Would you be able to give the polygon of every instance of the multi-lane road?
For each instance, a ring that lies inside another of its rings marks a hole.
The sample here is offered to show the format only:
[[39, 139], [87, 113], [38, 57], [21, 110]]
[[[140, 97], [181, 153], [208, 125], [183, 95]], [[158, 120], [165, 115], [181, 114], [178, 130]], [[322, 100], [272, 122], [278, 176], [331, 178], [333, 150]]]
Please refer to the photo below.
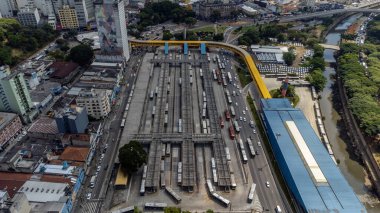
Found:
[[[249, 172], [245, 171], [246, 174], [251, 174], [252, 176], [253, 182], [257, 184], [257, 193], [264, 211], [269, 211], [273, 212], [278, 204], [283, 209], [290, 209], [286, 200], [284, 204], [281, 189], [277, 187], [277, 181], [274, 179], [270, 163], [268, 162], [267, 155], [263, 141], [259, 131], [257, 131], [255, 122], [252, 116], [249, 108], [246, 102], [246, 96], [248, 92], [247, 88], [241, 88], [241, 85], [233, 63], [232, 64], [233, 57], [227, 54], [220, 56], [222, 63], [223, 61], [226, 65], [225, 73], [230, 72], [232, 75], [233, 80], [223, 90], [228, 90], [231, 95], [232, 101], [231, 107], [232, 105], [234, 107], [236, 115], [231, 121], [235, 120], [239, 123], [240, 129], [240, 133], [236, 135], [235, 144], [237, 140], [242, 139], [248, 156], [252, 156], [249, 153], [249, 148], [247, 145], [247, 138], [251, 138], [255, 149], [258, 154], [254, 157], [249, 158], [248, 163], [242, 166], [243, 170], [249, 168]], [[217, 63], [211, 63], [211, 69], [217, 69]], [[254, 127], [251, 127], [250, 121], [254, 122]], [[224, 97], [224, 104], [228, 104]], [[227, 127], [221, 130], [223, 131], [227, 131]], [[232, 122], [226, 126], [228, 127], [233, 124]], [[226, 140], [229, 144], [232, 140]], [[241, 155], [237, 158], [241, 159]], [[237, 145], [235, 148], [238, 149]]]
[[[97, 145], [96, 151], [85, 182], [79, 193], [78, 200], [73, 208], [73, 212], [84, 212], [88, 213], [103, 212], [109, 205], [113, 197], [106, 196], [107, 192], [112, 189], [111, 175], [114, 174], [113, 169], [115, 158], [117, 154], [118, 144], [122, 129], [120, 129], [120, 125], [123, 115], [127, 100], [131, 91], [132, 85], [134, 84], [136, 76], [136, 72], [139, 68], [140, 64], [138, 63], [141, 56], [142, 55], [138, 54], [136, 55], [132, 55], [129, 63], [124, 75], [124, 81], [120, 93], [111, 113], [109, 115], [103, 122], [102, 135]], [[93, 188], [90, 187], [90, 178], [95, 175], [96, 175], [95, 183]]]

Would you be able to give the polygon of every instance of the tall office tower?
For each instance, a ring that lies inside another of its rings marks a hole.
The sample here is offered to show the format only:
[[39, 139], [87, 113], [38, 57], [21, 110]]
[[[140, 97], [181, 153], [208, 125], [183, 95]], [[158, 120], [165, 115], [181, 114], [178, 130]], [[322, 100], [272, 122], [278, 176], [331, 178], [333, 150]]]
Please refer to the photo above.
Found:
[[88, 17], [90, 21], [95, 20], [95, 10], [93, 0], [83, 0], [85, 1], [85, 5], [87, 10]]
[[8, 65], [0, 67], [0, 111], [11, 112], [16, 113], [23, 117], [30, 112], [33, 106], [29, 92], [22, 73], [14, 72], [12, 74]]
[[34, 0], [16, 0], [18, 10], [21, 10], [23, 8], [31, 8], [35, 7], [34, 2]]
[[13, 15], [13, 11], [16, 10], [15, 6], [15, 2], [12, 0], [0, 0], [0, 12], [2, 16], [2, 17], [6, 18], [7, 17], [12, 17]]
[[95, 13], [98, 31], [101, 50], [106, 55], [118, 55], [123, 56], [127, 61], [129, 58], [129, 51], [127, 34], [126, 21], [124, 7], [124, 0], [94, 0], [95, 8]]
[[84, 4], [87, 3], [83, 0], [75, 0], [74, 3], [74, 7], [77, 14], [78, 21], [79, 27], [83, 28], [86, 27], [89, 20], [87, 9], [86, 5]]
[[42, 15], [46, 16], [53, 15], [54, 13], [53, 7], [52, 0], [34, 0], [35, 7], [37, 7]]

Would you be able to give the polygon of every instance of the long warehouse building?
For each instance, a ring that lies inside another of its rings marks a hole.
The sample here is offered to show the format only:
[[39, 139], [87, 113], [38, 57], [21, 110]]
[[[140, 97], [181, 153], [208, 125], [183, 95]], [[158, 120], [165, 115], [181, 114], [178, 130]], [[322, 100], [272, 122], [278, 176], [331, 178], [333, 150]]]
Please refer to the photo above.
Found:
[[287, 99], [262, 99], [263, 118], [267, 133], [276, 159], [279, 165], [282, 174], [285, 179], [288, 186], [300, 207], [306, 212], [341, 212], [349, 213], [358, 212], [364, 213], [366, 211], [354, 192], [328, 153], [301, 110], [297, 108], [293, 108]]

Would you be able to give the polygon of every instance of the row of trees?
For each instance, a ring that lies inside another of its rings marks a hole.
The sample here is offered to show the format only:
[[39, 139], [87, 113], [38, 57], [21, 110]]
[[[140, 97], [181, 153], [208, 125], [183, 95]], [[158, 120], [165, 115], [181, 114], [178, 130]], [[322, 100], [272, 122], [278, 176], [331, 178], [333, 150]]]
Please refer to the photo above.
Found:
[[[224, 37], [223, 33], [220, 33], [216, 34], [213, 32], [203, 32], [187, 31], [186, 34], [186, 40], [195, 40], [214, 41], [223, 41]], [[165, 32], [164, 30], [163, 39], [164, 40], [170, 40], [173, 36], [175, 40], [184, 40], [184, 33], [177, 33], [173, 35], [169, 32]]]
[[[301, 30], [297, 30], [291, 29], [292, 25], [279, 25], [272, 23], [268, 24], [264, 24], [250, 27], [238, 40], [240, 45], [247, 45], [271, 42], [269, 38], [276, 38], [278, 42], [293, 41], [300, 42], [307, 45], [309, 40], [315, 42], [316, 38], [311, 38], [310, 35], [309, 29]], [[235, 32], [242, 30], [242, 28], [238, 28]]]
[[[342, 75], [343, 82], [349, 98], [349, 107], [354, 115], [358, 120], [360, 126], [367, 135], [374, 136], [380, 132], [380, 107], [378, 99], [380, 92], [380, 51], [379, 53], [380, 46], [374, 49], [372, 45], [370, 48], [360, 47], [353, 44], [345, 45], [341, 50], [342, 55], [338, 58], [338, 68]], [[369, 54], [368, 59], [368, 67], [367, 71], [360, 63], [359, 56], [359, 51], [365, 51]]]
[[140, 20], [138, 25], [142, 28], [152, 25], [159, 24], [171, 20], [175, 23], [186, 23], [191, 25], [196, 23], [195, 14], [192, 10], [182, 7], [179, 4], [168, 1], [161, 2], [153, 3], [148, 3], [141, 11], [139, 15]]
[[322, 91], [325, 86], [327, 82], [327, 78], [323, 75], [323, 71], [325, 70], [325, 62], [323, 57], [324, 53], [324, 48], [318, 44], [315, 44], [313, 48], [314, 52], [313, 58], [309, 59], [308, 64], [311, 69], [311, 70], [310, 74], [306, 77], [306, 80], [310, 82], [315, 88], [318, 91]]
[[16, 20], [12, 19], [2, 18], [0, 21], [0, 65], [6, 64], [10, 65], [14, 65], [25, 58], [31, 53], [42, 47], [56, 38], [60, 34], [51, 28], [48, 24], [38, 28], [23, 26]]
[[367, 38], [367, 40], [375, 44], [380, 44], [380, 16], [376, 16], [372, 21], [368, 23]]

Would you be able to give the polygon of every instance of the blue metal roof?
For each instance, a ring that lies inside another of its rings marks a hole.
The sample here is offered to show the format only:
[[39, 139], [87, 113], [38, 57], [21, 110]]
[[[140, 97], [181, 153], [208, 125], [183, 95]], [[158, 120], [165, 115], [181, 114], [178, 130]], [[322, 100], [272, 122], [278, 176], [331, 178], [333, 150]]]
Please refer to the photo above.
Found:
[[261, 101], [263, 108], [268, 108], [266, 109], [273, 108], [277, 109], [280, 108], [292, 108], [292, 106], [288, 100], [284, 98], [279, 98], [275, 99], [269, 99], [272, 101]]
[[[358, 212], [367, 212], [332, 159], [300, 109], [292, 108], [287, 99], [262, 99], [261, 102], [263, 107], [264, 121], [273, 151], [288, 186], [299, 204], [308, 212], [329, 212], [334, 211], [351, 213]], [[292, 139], [285, 125], [285, 121], [293, 121], [297, 127], [319, 167], [326, 179], [328, 183], [316, 182], [310, 172]]]

